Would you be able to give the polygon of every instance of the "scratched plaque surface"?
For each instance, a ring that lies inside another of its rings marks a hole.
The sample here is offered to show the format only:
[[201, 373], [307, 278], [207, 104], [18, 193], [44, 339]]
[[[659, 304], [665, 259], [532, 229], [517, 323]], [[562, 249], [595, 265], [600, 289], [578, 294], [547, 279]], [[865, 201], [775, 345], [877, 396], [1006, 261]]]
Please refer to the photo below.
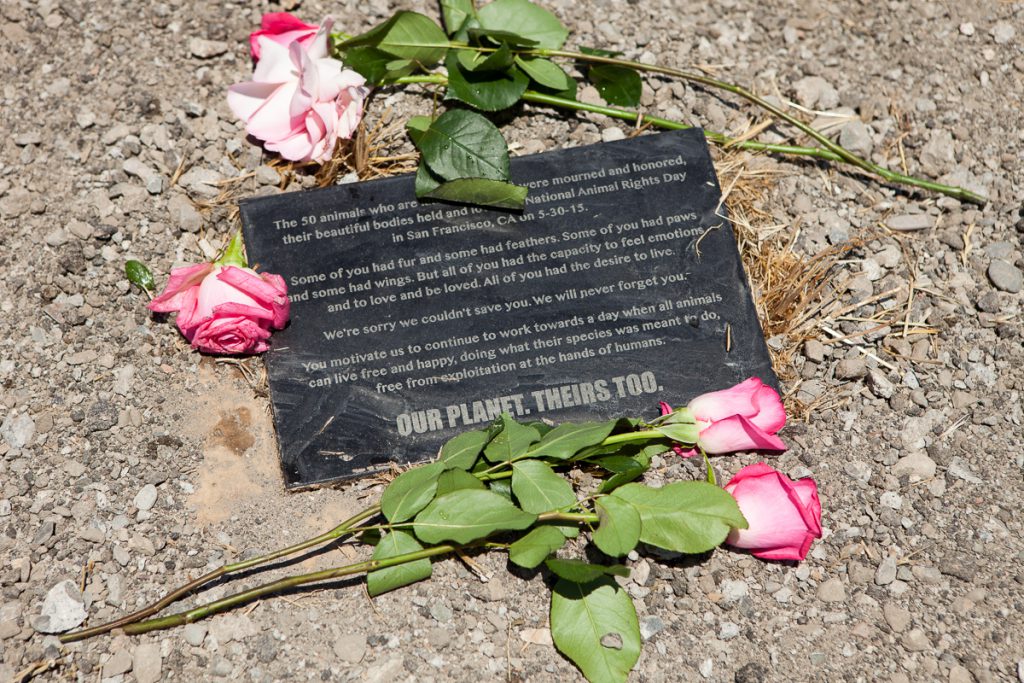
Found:
[[513, 181], [530, 186], [526, 209], [520, 213], [415, 201], [412, 175], [245, 200], [241, 208], [250, 261], [285, 277], [292, 300], [290, 325], [274, 335], [266, 363], [286, 485], [294, 488], [359, 476], [402, 463], [430, 460], [444, 441], [464, 430], [481, 426], [505, 411], [522, 420], [596, 420], [621, 415], [654, 417], [659, 399], [680, 405], [696, 394], [756, 376], [777, 384], [730, 226], [720, 205], [720, 190], [702, 133], [693, 129], [512, 159]]

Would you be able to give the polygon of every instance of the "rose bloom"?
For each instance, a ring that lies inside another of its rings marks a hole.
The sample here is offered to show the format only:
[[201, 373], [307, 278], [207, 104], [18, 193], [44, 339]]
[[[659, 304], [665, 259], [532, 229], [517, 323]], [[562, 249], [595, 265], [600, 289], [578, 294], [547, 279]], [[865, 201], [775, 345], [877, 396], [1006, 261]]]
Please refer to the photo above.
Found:
[[261, 54], [259, 38], [262, 36], [278, 44], [286, 47], [292, 42], [298, 42], [301, 47], [306, 48], [314, 39], [319, 27], [318, 25], [307, 24], [296, 17], [286, 12], [276, 12], [272, 13], [263, 13], [260, 30], [251, 33], [249, 39], [252, 58], [257, 61]]
[[284, 279], [276, 274], [258, 274], [248, 268], [206, 263], [173, 269], [163, 292], [149, 303], [149, 309], [158, 312], [178, 312], [176, 325], [195, 349], [220, 354], [260, 353], [267, 350], [271, 329], [281, 329], [288, 322], [290, 305]]
[[[691, 400], [687, 407], [696, 420], [699, 430], [698, 445], [708, 453], [723, 454], [737, 451], [756, 450], [786, 451], [786, 445], [775, 434], [785, 425], [786, 415], [780, 397], [774, 389], [762, 383], [759, 378], [752, 377], [728, 389], [703, 394]], [[696, 455], [696, 450], [684, 450], [677, 447], [676, 452], [685, 457]], [[662, 414], [673, 412], [668, 404], [660, 402]]]
[[311, 41], [304, 46], [297, 40], [285, 46], [265, 36], [256, 36], [261, 53], [251, 81], [229, 86], [227, 100], [234, 114], [245, 122], [247, 133], [264, 142], [265, 148], [293, 161], [329, 161], [338, 140], [351, 138], [362, 116], [363, 102], [369, 91], [364, 85], [366, 80], [355, 71], [344, 69], [341, 62], [328, 56], [328, 38], [333, 22], [328, 16], [319, 28]]
[[725, 542], [735, 547], [749, 550], [756, 557], [768, 560], [804, 560], [814, 539], [821, 537], [821, 507], [815, 482], [809, 478], [793, 480], [763, 462], [742, 468], [724, 487], [736, 500], [749, 525], [747, 529], [733, 530]]

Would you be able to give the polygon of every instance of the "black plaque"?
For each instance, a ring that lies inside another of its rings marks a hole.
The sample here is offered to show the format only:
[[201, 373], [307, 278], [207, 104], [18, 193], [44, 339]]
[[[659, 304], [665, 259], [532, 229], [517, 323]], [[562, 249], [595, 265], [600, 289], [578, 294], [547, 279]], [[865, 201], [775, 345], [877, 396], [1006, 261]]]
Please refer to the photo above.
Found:
[[725, 387], [753, 375], [776, 382], [730, 226], [719, 203], [720, 192], [702, 132], [687, 130], [513, 159], [512, 180], [531, 187], [525, 212], [515, 213], [446, 204], [419, 204], [414, 198], [413, 177], [405, 176], [243, 201], [242, 213], [250, 260], [286, 278], [293, 303], [290, 326], [274, 335], [267, 362], [283, 469], [290, 488], [377, 472], [390, 464], [429, 460], [444, 441], [463, 430], [482, 427], [503, 410], [522, 420], [593, 420], [622, 415], [656, 415], [658, 399], [678, 404], [703, 391]]

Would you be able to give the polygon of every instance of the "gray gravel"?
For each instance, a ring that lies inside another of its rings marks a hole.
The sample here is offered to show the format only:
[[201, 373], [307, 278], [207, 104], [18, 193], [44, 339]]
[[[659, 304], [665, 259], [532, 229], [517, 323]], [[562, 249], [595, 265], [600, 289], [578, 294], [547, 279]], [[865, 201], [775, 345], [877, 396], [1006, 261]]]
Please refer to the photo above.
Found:
[[[277, 468], [266, 395], [234, 366], [191, 354], [168, 322], [153, 318], [123, 278], [123, 260], [139, 257], [162, 278], [172, 264], [205, 259], [229, 233], [229, 208], [208, 205], [226, 179], [241, 177], [242, 196], [312, 187], [312, 176], [278, 174], [233, 120], [222, 98], [226, 85], [249, 77], [246, 36], [264, 11], [299, 4], [149, 3], [14, 0], [0, 4], [0, 130], [0, 483], [0, 681], [43, 659], [59, 660], [40, 680], [111, 680], [565, 681], [579, 676], [549, 643], [543, 575], [510, 574], [498, 555], [478, 558], [488, 584], [457, 561], [438, 562], [434, 580], [372, 600], [351, 582], [272, 600], [204, 623], [143, 637], [109, 636], [61, 648], [48, 631], [112, 619], [210, 567], [315, 534], [377, 498], [381, 487], [368, 481], [340, 489], [285, 495]], [[646, 641], [635, 681], [1024, 681], [1024, 543], [1021, 538], [1024, 353], [1020, 326], [1024, 180], [1019, 104], [1024, 98], [1023, 4], [1019, 3], [801, 3], [782, 0], [703, 3], [550, 0], [578, 44], [623, 50], [627, 57], [676, 65], [712, 65], [719, 75], [807, 108], [837, 138], [884, 166], [969, 187], [992, 198], [984, 209], [891, 186], [810, 163], [756, 159], [775, 185], [756, 207], [808, 257], [851, 238], [861, 242], [826, 280], [824, 294], [850, 310], [804, 341], [784, 382], [794, 398], [816, 407], [782, 433], [792, 449], [772, 462], [793, 475], [813, 474], [822, 490], [824, 535], [801, 565], [763, 562], [724, 550], [696, 563], [638, 554], [630, 583]], [[620, 138], [632, 130], [598, 117], [569, 117], [529, 107], [503, 129], [519, 154]], [[642, 94], [648, 112], [739, 133], [761, 114], [679, 83], [649, 78]], [[393, 13], [396, 2], [305, 1], [299, 13], [313, 22], [329, 10], [353, 34]], [[426, 112], [431, 102], [415, 94], [380, 93], [373, 111]], [[359, 552], [343, 547], [303, 561], [303, 570], [352, 562]], [[715, 461], [722, 477], [757, 459], [740, 455]], [[663, 461], [652, 478], [684, 476], [685, 466]], [[399, 4], [435, 16], [437, 7], [417, 0]], [[789, 131], [769, 127], [761, 139], [785, 142]], [[214, 585], [200, 596], [215, 600], [227, 589]]]

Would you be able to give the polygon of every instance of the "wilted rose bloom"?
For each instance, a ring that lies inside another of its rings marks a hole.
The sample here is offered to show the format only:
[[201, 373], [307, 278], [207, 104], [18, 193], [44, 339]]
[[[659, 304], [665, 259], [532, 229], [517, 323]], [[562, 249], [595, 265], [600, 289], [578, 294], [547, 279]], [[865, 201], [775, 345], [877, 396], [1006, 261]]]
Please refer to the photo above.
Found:
[[305, 48], [313, 41], [319, 27], [318, 25], [307, 24], [296, 17], [286, 12], [275, 12], [271, 13], [263, 13], [260, 30], [251, 33], [249, 38], [251, 54], [254, 60], [258, 60], [261, 54], [259, 37], [264, 37], [274, 42], [286, 47], [293, 42], [298, 42], [301, 47]]
[[[787, 447], [775, 434], [784, 426], [786, 419], [785, 409], [780, 398], [775, 390], [761, 382], [760, 378], [752, 377], [728, 389], [703, 394], [691, 400], [687, 407], [696, 420], [699, 431], [698, 443], [706, 452], [719, 454], [748, 450], [761, 450], [784, 451]], [[662, 401], [661, 406], [663, 414], [671, 413], [671, 408]], [[681, 455], [687, 456], [694, 455], [696, 451], [682, 451]]]
[[158, 312], [178, 312], [176, 324], [195, 349], [212, 353], [223, 354], [259, 353], [267, 350], [271, 329], [281, 329], [288, 322], [290, 305], [283, 277], [273, 274], [259, 274], [248, 268], [205, 263], [172, 270], [165, 290], [148, 304], [149, 309]]
[[329, 56], [327, 40], [333, 23], [329, 16], [324, 20], [312, 40], [305, 47], [295, 40], [285, 47], [265, 36], [256, 37], [260, 47], [260, 58], [255, 67], [252, 81], [230, 86], [227, 97], [230, 108], [246, 125], [246, 132], [264, 142], [265, 148], [293, 161], [329, 161], [338, 139], [351, 138], [362, 116], [363, 102], [369, 91], [364, 85], [366, 80], [355, 71], [344, 69], [341, 62]]
[[814, 480], [809, 478], [793, 480], [763, 462], [742, 468], [724, 487], [736, 500], [749, 525], [747, 529], [733, 530], [725, 542], [735, 547], [749, 550], [756, 557], [769, 560], [804, 560], [814, 539], [821, 537], [821, 507]]

